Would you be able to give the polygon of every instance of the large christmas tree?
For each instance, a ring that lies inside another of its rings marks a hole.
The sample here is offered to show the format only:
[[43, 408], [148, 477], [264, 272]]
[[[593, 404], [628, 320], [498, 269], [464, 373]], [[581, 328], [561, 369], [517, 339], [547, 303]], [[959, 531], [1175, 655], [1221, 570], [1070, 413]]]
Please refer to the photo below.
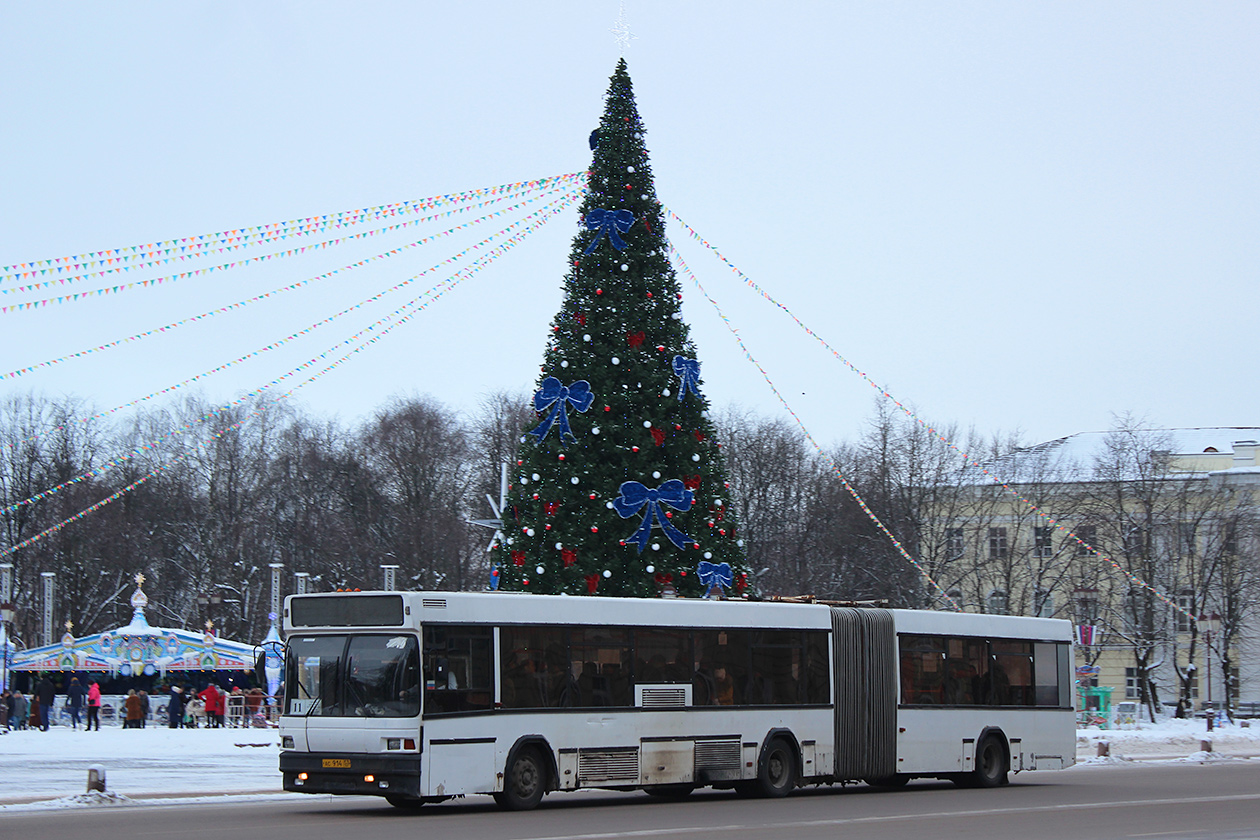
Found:
[[622, 59], [612, 75], [601, 125], [589, 136], [593, 157], [579, 232], [574, 239], [562, 308], [553, 321], [533, 405], [539, 420], [524, 436], [503, 518], [504, 540], [494, 550], [500, 588], [545, 593], [647, 596], [673, 592], [694, 598], [709, 593], [715, 583], [737, 596], [749, 592], [744, 554], [728, 500], [729, 486], [721, 450], [708, 416], [698, 358], [680, 311], [681, 290], [667, 256], [664, 226], [628, 72]]

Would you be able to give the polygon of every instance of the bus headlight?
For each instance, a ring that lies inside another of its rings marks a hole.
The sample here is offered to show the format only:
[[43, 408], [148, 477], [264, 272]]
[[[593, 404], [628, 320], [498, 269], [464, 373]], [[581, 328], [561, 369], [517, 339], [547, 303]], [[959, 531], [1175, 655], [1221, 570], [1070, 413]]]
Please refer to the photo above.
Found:
[[295, 742], [293, 736], [287, 735], [283, 735], [281, 738], [281, 746], [285, 749], [293, 749], [295, 746]]

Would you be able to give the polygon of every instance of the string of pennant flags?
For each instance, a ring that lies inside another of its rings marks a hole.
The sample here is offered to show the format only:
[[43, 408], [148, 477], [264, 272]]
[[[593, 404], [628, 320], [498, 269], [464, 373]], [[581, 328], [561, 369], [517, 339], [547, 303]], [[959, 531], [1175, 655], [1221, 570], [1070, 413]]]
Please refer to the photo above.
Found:
[[[442, 206], [472, 204], [497, 196], [499, 201], [515, 193], [536, 191], [583, 181], [586, 173], [567, 173], [562, 175], [511, 183], [378, 206], [174, 239], [11, 265], [0, 267], [0, 294], [47, 288], [54, 284], [166, 264], [173, 261], [224, 253], [252, 245], [314, 234], [330, 229], [352, 226], [363, 222], [422, 212]], [[12, 289], [1, 288], [6, 281], [45, 278], [51, 275], [55, 279]]]
[[890, 401], [904, 414], [987, 478], [1023, 505], [1048, 525], [1111, 568], [1130, 583], [1153, 594], [1158, 600], [1191, 619], [1196, 618], [1166, 593], [1125, 568], [1111, 556], [1096, 548], [1080, 537], [1066, 525], [1024, 495], [1014, 486], [993, 473], [979, 460], [963, 451], [943, 434], [856, 366], [807, 325], [790, 309], [767, 292], [669, 208], [663, 207], [664, 212], [682, 227], [690, 237], [711, 252], [747, 285], [767, 301], [785, 313], [798, 327], [815, 340], [835, 358], [878, 392], [881, 397]]
[[[523, 208], [565, 188], [555, 187], [547, 191], [491, 213], [356, 262], [237, 302], [103, 344], [6, 372], [0, 374], [0, 379], [9, 379], [116, 347], [169, 333], [178, 328], [234, 311], [277, 295], [292, 291], [355, 269], [372, 262], [383, 260], [422, 246], [460, 231]], [[360, 303], [365, 304], [408, 284], [433, 269], [429, 269]], [[450, 263], [500, 235], [501, 231], [437, 265]], [[571, 191], [581, 188], [570, 186], [566, 190]], [[118, 408], [127, 408], [130, 404]]]
[[[0, 315], [58, 304], [81, 301], [93, 297], [119, 293], [136, 289], [155, 288], [159, 285], [211, 274], [216, 271], [225, 271], [267, 261], [295, 256], [407, 228], [474, 209], [482, 209], [487, 205], [504, 199], [495, 200], [450, 210], [429, 217], [402, 222], [382, 228], [365, 231], [312, 244], [203, 268], [87, 291], [56, 296], [51, 298], [20, 303], [0, 307]], [[401, 248], [356, 262], [346, 268], [365, 265], [374, 260], [386, 258], [400, 252]], [[501, 210], [490, 215], [500, 215], [505, 211]]]
[[756, 367], [773, 393], [801, 430], [804, 436], [830, 466], [846, 491], [876, 528], [887, 537], [898, 553], [919, 572], [922, 577], [937, 590], [941, 597], [952, 609], [961, 611], [961, 607], [922, 565], [908, 551], [903, 544], [885, 525], [879, 516], [866, 502], [835, 461], [814, 438], [799, 415], [793, 409], [763, 366], [751, 353], [739, 331], [732, 323], [715, 299], [709, 294], [673, 244], [669, 241], [668, 245], [671, 259], [681, 272], [686, 275], [697, 289], [712, 306], [720, 319], [735, 339], [746, 359]]
[[[206, 422], [261, 395], [270, 389], [309, 370], [336, 353], [339, 348], [354, 345], [353, 349], [276, 399], [286, 399], [300, 388], [322, 377], [338, 367], [365, 347], [373, 345], [398, 326], [406, 322], [467, 279], [473, 276], [502, 256], [581, 197], [583, 191], [575, 189], [495, 235], [503, 235], [515, 228], [520, 228], [467, 266], [425, 292], [409, 300], [371, 324], [273, 380], [231, 401], [218, 406], [156, 438], [71, 479], [4, 508], [0, 512], [8, 513], [50, 497], [70, 487], [100, 476], [118, 466], [144, 454], [156, 451], [159, 444], [188, 432]], [[68, 520], [0, 554], [5, 556], [82, 517], [77, 514]], [[118, 497], [120, 492], [93, 506], [94, 510]]]

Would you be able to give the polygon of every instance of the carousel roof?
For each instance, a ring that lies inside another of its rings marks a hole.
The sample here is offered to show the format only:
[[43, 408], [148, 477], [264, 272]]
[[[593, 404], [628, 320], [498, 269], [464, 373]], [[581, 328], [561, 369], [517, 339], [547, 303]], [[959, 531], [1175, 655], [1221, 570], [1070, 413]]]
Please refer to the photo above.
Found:
[[220, 638], [214, 632], [210, 621], [203, 632], [150, 626], [144, 613], [148, 598], [142, 590], [144, 575], [136, 575], [137, 588], [130, 599], [133, 610], [132, 622], [116, 629], [78, 638], [71, 635], [72, 623], [66, 622], [66, 632], [59, 643], [20, 651], [13, 656], [10, 667], [16, 671], [39, 671], [62, 670], [101, 671], [128, 676], [134, 674], [197, 670], [225, 670], [252, 671], [255, 663], [255, 646]]

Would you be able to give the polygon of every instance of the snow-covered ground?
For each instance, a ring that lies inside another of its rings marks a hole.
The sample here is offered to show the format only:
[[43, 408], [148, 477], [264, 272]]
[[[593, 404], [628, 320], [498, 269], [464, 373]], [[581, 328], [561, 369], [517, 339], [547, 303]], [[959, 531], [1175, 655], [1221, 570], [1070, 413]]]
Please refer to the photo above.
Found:
[[[50, 732], [16, 731], [0, 736], [0, 811], [92, 806], [141, 802], [173, 804], [207, 799], [225, 802], [280, 796], [304, 797], [281, 792], [276, 731], [267, 729], [218, 729], [172, 730], [161, 726], [134, 731], [111, 727], [91, 732], [55, 727]], [[1122, 730], [1083, 729], [1078, 732], [1077, 755], [1083, 770], [1140, 761], [1200, 762], [1260, 760], [1260, 721], [1248, 728], [1229, 726], [1219, 727], [1211, 734], [1213, 753], [1200, 753], [1201, 740], [1208, 738], [1203, 721], [1173, 720]], [[109, 795], [85, 795], [88, 769], [96, 764], [105, 769]], [[1097, 742], [1109, 741], [1111, 757], [1097, 758]]]

